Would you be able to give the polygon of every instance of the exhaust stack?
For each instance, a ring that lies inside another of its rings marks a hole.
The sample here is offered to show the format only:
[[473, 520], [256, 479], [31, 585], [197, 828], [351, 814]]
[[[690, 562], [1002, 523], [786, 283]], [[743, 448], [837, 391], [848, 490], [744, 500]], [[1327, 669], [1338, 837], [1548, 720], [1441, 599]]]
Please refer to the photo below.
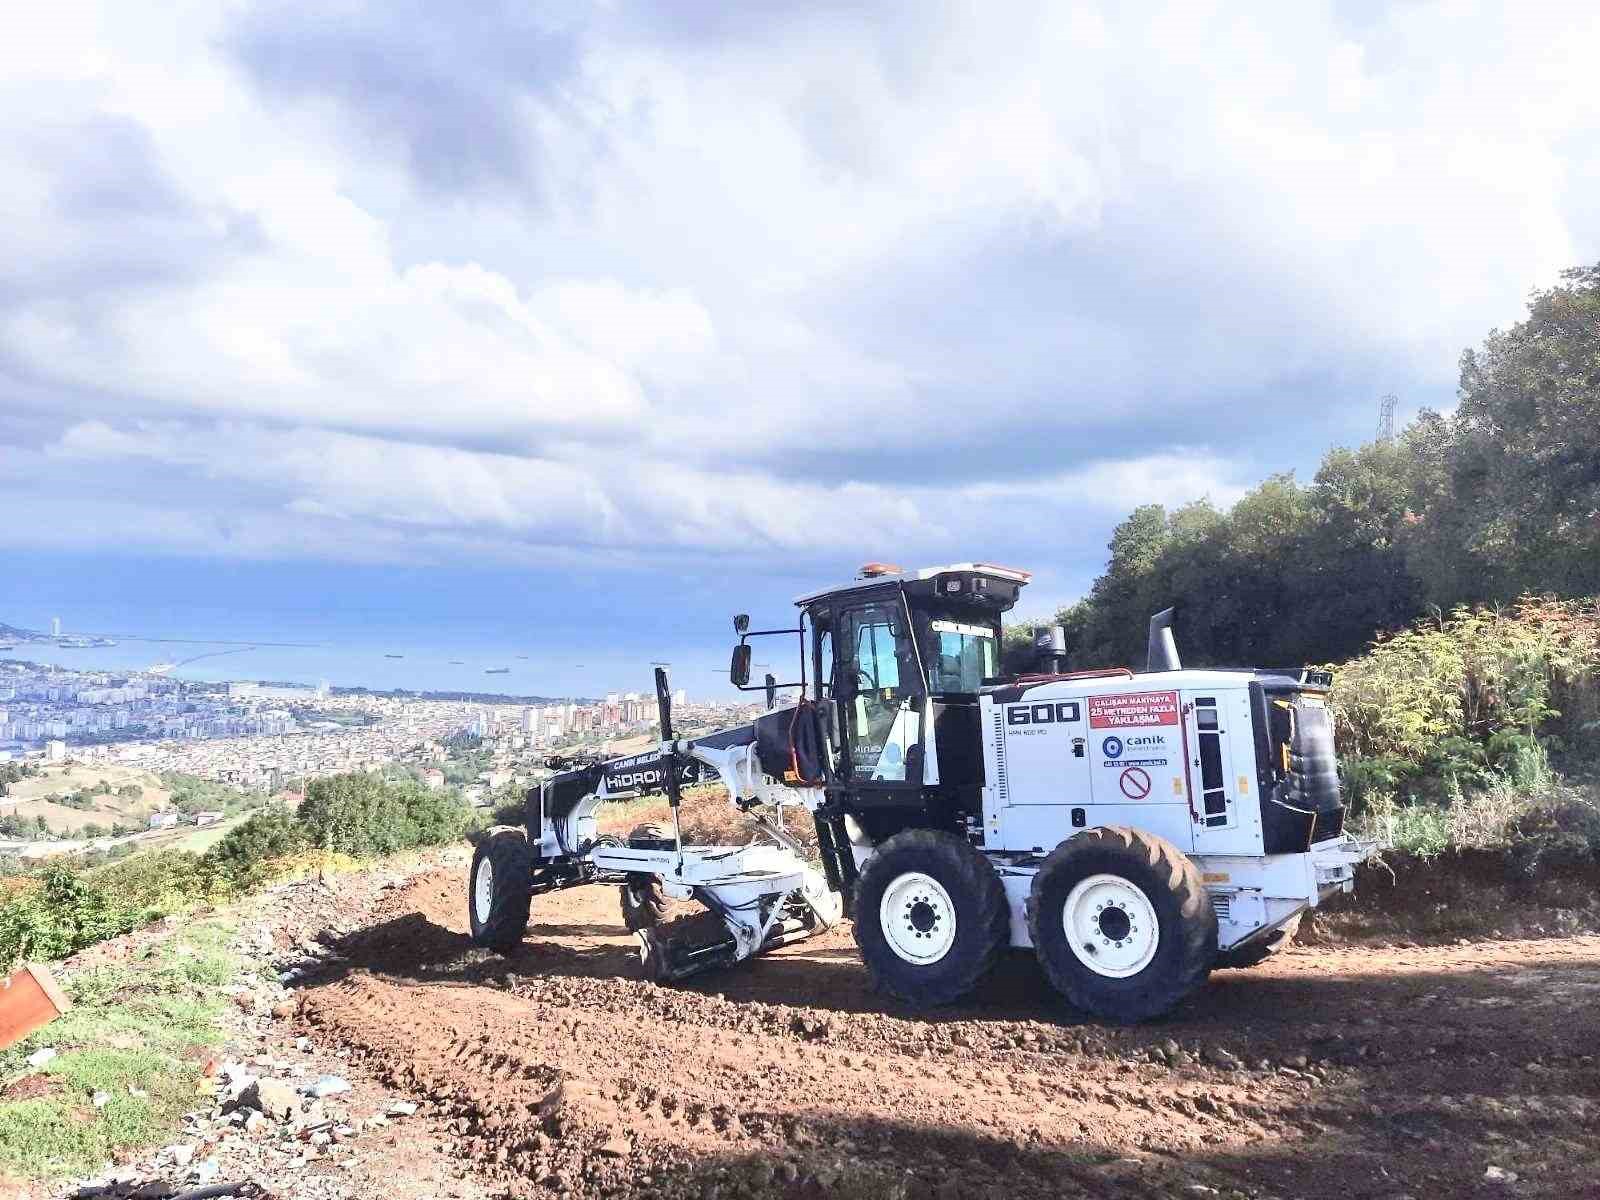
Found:
[[1181, 663], [1171, 626], [1175, 609], [1170, 607], [1152, 616], [1149, 625], [1146, 671], [1151, 672], [1181, 670]]

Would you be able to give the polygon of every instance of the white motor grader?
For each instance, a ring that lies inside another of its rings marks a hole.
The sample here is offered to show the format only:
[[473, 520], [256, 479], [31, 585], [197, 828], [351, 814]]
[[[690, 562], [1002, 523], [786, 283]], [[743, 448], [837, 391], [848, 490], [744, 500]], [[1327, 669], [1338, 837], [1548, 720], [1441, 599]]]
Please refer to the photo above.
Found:
[[[1344, 833], [1325, 671], [1181, 668], [1166, 612], [1152, 619], [1147, 668], [1000, 676], [1001, 621], [1030, 576], [991, 564], [967, 563], [909, 572], [872, 563], [852, 582], [799, 597], [795, 627], [752, 631], [740, 615], [730, 680], [748, 691], [753, 638], [794, 637], [801, 651], [795, 681], [766, 680], [769, 710], [749, 725], [687, 740], [673, 737], [666, 672], [655, 672], [663, 738], [657, 752], [568, 768], [528, 791], [525, 827], [498, 828], [476, 850], [469, 881], [471, 930], [478, 943], [507, 951], [523, 938], [533, 896], [588, 883], [619, 885], [626, 923], [639, 933], [646, 972], [663, 982], [739, 961], [851, 918], [864, 964], [880, 989], [913, 1006], [946, 1004], [970, 992], [1006, 949], [1032, 949], [1048, 979], [1074, 1006], [1111, 1021], [1138, 1021], [1162, 1014], [1201, 986], [1213, 968], [1251, 966], [1288, 942], [1304, 910], [1353, 885], [1355, 867], [1376, 848]], [[684, 846], [677, 817], [681, 785], [718, 779], [757, 835], [745, 846]], [[658, 792], [668, 795], [673, 829], [643, 828], [625, 842], [597, 831], [601, 801]], [[696, 900], [717, 917], [714, 936], [669, 937], [658, 920], [671, 898]], [[811, 863], [781, 819], [788, 806], [804, 809], [815, 825], [821, 862]], [[799, 690], [797, 704], [772, 707], [778, 687]]]

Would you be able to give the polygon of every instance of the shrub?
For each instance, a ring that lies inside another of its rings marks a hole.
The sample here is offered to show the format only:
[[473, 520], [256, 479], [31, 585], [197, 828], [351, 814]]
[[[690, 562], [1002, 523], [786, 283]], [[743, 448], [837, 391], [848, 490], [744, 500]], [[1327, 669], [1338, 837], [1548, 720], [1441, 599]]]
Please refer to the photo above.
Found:
[[367, 774], [343, 774], [311, 783], [298, 813], [312, 845], [324, 850], [365, 857], [449, 841], [461, 836], [468, 824], [471, 810], [451, 791], [432, 791], [413, 782], [395, 783]]
[[1424, 621], [1374, 644], [1368, 653], [1337, 668], [1331, 700], [1338, 720], [1341, 751], [1349, 757], [1393, 756], [1413, 761], [1439, 756], [1441, 741], [1452, 738], [1451, 749], [1485, 744], [1504, 731], [1530, 738], [1580, 731], [1594, 713], [1600, 690], [1600, 615], [1593, 601], [1561, 601], [1525, 597], [1509, 610], [1458, 607], [1451, 614]]
[[271, 872], [273, 862], [304, 850], [310, 842], [306, 830], [291, 812], [281, 806], [271, 806], [255, 812], [247, 819], [227, 833], [198, 859], [197, 870], [208, 886], [229, 892], [243, 891], [258, 884]]
[[173, 911], [206, 894], [207, 884], [200, 857], [190, 852], [166, 849], [149, 851], [110, 862], [89, 874], [95, 884], [123, 902], [153, 915]]
[[1508, 852], [1508, 860], [1516, 876], [1532, 880], [1550, 870], [1581, 868], [1600, 862], [1600, 803], [1568, 791], [1532, 807], [1517, 820], [1514, 841]]
[[61, 863], [48, 864], [41, 872], [36, 883], [12, 891], [0, 911], [0, 966], [7, 969], [19, 959], [56, 959], [99, 941], [131, 931], [140, 924], [143, 916], [137, 907], [116, 896], [86, 876]]

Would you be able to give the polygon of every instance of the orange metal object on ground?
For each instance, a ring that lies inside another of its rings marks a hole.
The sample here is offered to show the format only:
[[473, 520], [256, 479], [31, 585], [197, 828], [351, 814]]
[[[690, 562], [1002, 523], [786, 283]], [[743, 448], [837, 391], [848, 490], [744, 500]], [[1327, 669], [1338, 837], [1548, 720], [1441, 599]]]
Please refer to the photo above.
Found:
[[70, 1003], [46, 967], [34, 965], [20, 969], [0, 984], [0, 1050], [8, 1047], [67, 1011]]

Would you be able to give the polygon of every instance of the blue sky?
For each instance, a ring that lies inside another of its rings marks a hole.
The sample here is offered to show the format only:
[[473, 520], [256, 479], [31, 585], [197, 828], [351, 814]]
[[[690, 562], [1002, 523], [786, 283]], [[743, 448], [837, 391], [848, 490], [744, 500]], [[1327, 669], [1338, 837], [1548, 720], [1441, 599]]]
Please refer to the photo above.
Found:
[[59, 609], [140, 625], [420, 644], [536, 633], [550, 643], [550, 690], [581, 690], [586, 659], [667, 656], [711, 685], [733, 609], [780, 615], [792, 594], [874, 557], [912, 563], [985, 557], [1035, 568], [1033, 612], [1073, 598], [1094, 578], [1111, 526], [1137, 502], [1229, 501], [1271, 470], [1311, 471], [1326, 446], [1370, 438], [1380, 393], [1397, 392], [1403, 414], [1452, 403], [1457, 357], [1566, 266], [1600, 258], [1600, 31], [1584, 5], [1306, 5], [636, 4], [260, 4], [56, 4], [18, 18], [0, 55], [0, 614], [32, 623]]

